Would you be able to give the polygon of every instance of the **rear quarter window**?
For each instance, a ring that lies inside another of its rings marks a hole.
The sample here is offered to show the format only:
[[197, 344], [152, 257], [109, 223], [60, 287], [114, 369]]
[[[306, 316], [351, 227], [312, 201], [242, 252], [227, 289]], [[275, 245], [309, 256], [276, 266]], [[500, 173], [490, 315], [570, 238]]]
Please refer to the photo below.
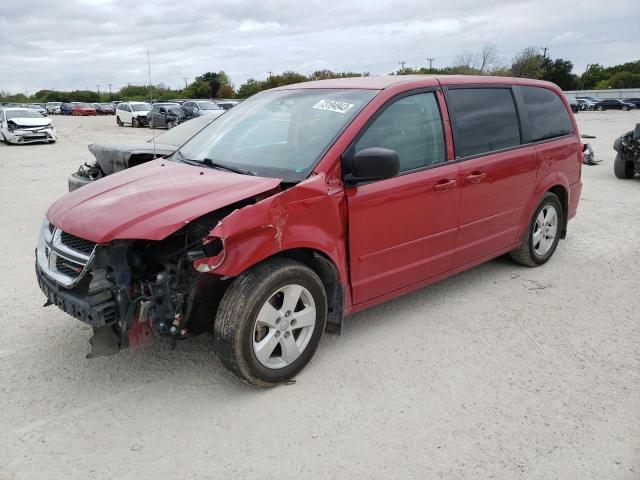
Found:
[[447, 96], [448, 108], [455, 122], [454, 131], [454, 145], [456, 158], [471, 156], [516, 146], [520, 144], [520, 128], [513, 96], [509, 88], [462, 88], [449, 90]]
[[551, 90], [542, 87], [520, 86], [519, 88], [523, 98], [527, 115], [529, 122], [531, 137], [530, 141], [538, 141], [566, 135], [573, 133], [573, 126], [568, 112], [559, 96]]

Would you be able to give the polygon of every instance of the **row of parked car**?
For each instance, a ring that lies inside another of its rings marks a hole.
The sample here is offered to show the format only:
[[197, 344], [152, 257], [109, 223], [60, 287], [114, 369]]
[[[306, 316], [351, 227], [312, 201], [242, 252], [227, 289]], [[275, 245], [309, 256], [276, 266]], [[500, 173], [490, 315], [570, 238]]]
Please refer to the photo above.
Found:
[[240, 102], [231, 100], [217, 101], [198, 99], [190, 99], [188, 100], [175, 100], [164, 102], [120, 102], [116, 108], [116, 123], [120, 126], [128, 125], [135, 127], [165, 128], [170, 129], [188, 120], [201, 116], [208, 116], [217, 117]]
[[617, 110], [628, 111], [640, 107], [640, 98], [612, 99], [602, 99], [590, 96], [583, 96], [577, 97], [571, 96], [567, 96], [572, 109], [574, 113], [581, 111], [587, 111], [598, 110], [596, 111]]

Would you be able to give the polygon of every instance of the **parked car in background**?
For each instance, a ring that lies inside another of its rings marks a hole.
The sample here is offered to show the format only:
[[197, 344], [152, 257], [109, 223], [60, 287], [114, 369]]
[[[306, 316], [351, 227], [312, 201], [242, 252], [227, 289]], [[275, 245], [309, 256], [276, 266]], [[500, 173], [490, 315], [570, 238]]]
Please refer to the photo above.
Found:
[[152, 110], [152, 105], [146, 102], [120, 102], [116, 108], [116, 122], [118, 126], [124, 126], [125, 124], [129, 124], [133, 127], [141, 127], [146, 125], [147, 118], [147, 114]]
[[574, 95], [569, 95], [565, 94], [565, 95], [573, 113], [575, 114], [579, 112], [581, 110], [580, 105], [578, 101]]
[[240, 101], [236, 100], [230, 100], [222, 99], [220, 100], [215, 100], [215, 102], [218, 106], [224, 110], [228, 110], [232, 108], [240, 103]]
[[219, 116], [225, 111], [214, 102], [209, 100], [186, 100], [182, 105], [186, 115], [190, 117], [196, 117], [202, 115], [212, 115]]
[[57, 138], [55, 130], [50, 119], [43, 116], [37, 111], [33, 109], [10, 107], [0, 107], [0, 139], [6, 143], [21, 144], [39, 142], [54, 143]]
[[586, 99], [582, 98], [576, 98], [580, 106], [581, 110], [585, 111], [590, 110], [594, 110], [595, 108], [596, 103], [591, 100]]
[[588, 100], [592, 102], [597, 103], [603, 100], [597, 97], [589, 96], [578, 96], [576, 97], [578, 100], [583, 99]]
[[622, 179], [632, 179], [636, 173], [640, 173], [640, 123], [638, 123], [633, 131], [628, 132], [615, 140], [613, 148], [617, 153], [614, 163], [614, 173], [617, 178]]
[[344, 316], [381, 303], [508, 253], [517, 262], [533, 268], [549, 261], [577, 211], [581, 190], [582, 145], [575, 119], [561, 90], [552, 83], [520, 78], [444, 76], [368, 77], [326, 80], [286, 86], [254, 95], [203, 128], [168, 158], [153, 160], [81, 188], [56, 201], [48, 210], [37, 241], [36, 279], [47, 301], [94, 328], [93, 356], [148, 344], [155, 334], [178, 340], [205, 331], [213, 332], [213, 348], [224, 366], [245, 382], [267, 388], [291, 380], [311, 359], [325, 330], [339, 333]]
[[198, 132], [215, 120], [214, 116], [202, 116], [177, 126], [169, 131], [154, 136], [146, 142], [127, 144], [92, 144], [87, 147], [95, 158], [94, 162], [87, 162], [80, 166], [77, 171], [68, 177], [68, 189], [72, 191], [91, 182], [128, 168], [143, 164], [156, 158], [172, 155], [177, 149]]
[[605, 99], [595, 104], [595, 109], [601, 111], [609, 110], [613, 110], [613, 109], [626, 111], [636, 109], [636, 105], [632, 103], [627, 102], [617, 99]]
[[628, 99], [623, 99], [624, 102], [633, 104], [638, 108], [640, 108], [640, 98], [626, 98]]
[[42, 105], [33, 103], [34, 104], [24, 104], [23, 107], [26, 108], [30, 109], [35, 110], [43, 116], [48, 116], [48, 112], [47, 111]]
[[63, 115], [71, 115], [73, 111], [74, 105], [73, 103], [67, 102], [63, 102], [60, 106], [60, 114]]
[[76, 103], [78, 104], [73, 104], [73, 108], [71, 114], [71, 115], [76, 116], [96, 116], [97, 114], [96, 108], [92, 105], [87, 103]]
[[60, 109], [62, 102], [48, 102], [45, 106], [46, 109], [49, 114], [60, 114]]
[[181, 105], [188, 100], [182, 99], [171, 99], [166, 102], [175, 103], [177, 103]]
[[155, 103], [152, 109], [147, 115], [147, 125], [151, 128], [165, 128], [170, 129], [174, 127], [187, 119], [184, 111], [178, 103]]
[[96, 113], [99, 115], [111, 115], [115, 114], [115, 110], [110, 103], [93, 103], [92, 106], [96, 109]]

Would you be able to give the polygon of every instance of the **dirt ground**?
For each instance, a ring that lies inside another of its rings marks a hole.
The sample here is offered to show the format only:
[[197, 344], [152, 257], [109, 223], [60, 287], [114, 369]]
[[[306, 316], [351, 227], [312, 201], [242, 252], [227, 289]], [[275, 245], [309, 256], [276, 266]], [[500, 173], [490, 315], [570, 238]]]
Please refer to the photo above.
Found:
[[46, 208], [66, 191], [66, 176], [90, 156], [86, 145], [93, 142], [123, 142], [150, 137], [150, 129], [116, 128], [114, 117], [53, 117], [60, 136], [56, 145], [0, 146], [0, 305], [0, 479], [215, 479], [220, 478], [451, 479], [639, 479], [640, 470], [640, 178], [624, 182], [613, 177], [613, 139], [640, 121], [640, 112], [581, 112], [577, 117], [582, 132], [598, 136], [590, 141], [602, 165], [583, 167], [584, 188], [578, 214], [549, 264], [532, 270], [501, 258], [396, 300], [347, 318], [342, 336], [325, 335], [314, 359], [292, 385], [264, 391], [245, 386], [223, 369], [212, 351], [210, 335], [172, 345], [163, 341], [139, 352], [86, 360], [91, 329], [53, 307], [46, 308], [34, 276], [34, 245]]

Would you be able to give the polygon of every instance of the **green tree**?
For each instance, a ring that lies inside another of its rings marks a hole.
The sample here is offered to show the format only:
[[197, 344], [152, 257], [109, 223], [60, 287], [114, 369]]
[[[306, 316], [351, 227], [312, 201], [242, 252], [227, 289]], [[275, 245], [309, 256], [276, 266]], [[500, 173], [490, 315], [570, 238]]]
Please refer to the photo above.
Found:
[[614, 88], [640, 88], [640, 74], [627, 71], [622, 71], [614, 74], [609, 78], [607, 82], [609, 87]]
[[517, 54], [512, 61], [511, 71], [513, 76], [517, 77], [539, 79], [543, 78], [544, 70], [542, 65], [543, 63], [543, 58], [538, 49], [534, 47], [527, 47]]
[[555, 83], [563, 90], [572, 90], [576, 88], [577, 76], [572, 73], [573, 65], [571, 61], [558, 58], [553, 61], [550, 59], [545, 59], [543, 62], [543, 74], [542, 79]]
[[263, 88], [262, 82], [259, 81], [252, 78], [250, 78], [243, 84], [239, 87], [237, 94], [237, 98], [245, 99], [256, 93], [260, 92]]

